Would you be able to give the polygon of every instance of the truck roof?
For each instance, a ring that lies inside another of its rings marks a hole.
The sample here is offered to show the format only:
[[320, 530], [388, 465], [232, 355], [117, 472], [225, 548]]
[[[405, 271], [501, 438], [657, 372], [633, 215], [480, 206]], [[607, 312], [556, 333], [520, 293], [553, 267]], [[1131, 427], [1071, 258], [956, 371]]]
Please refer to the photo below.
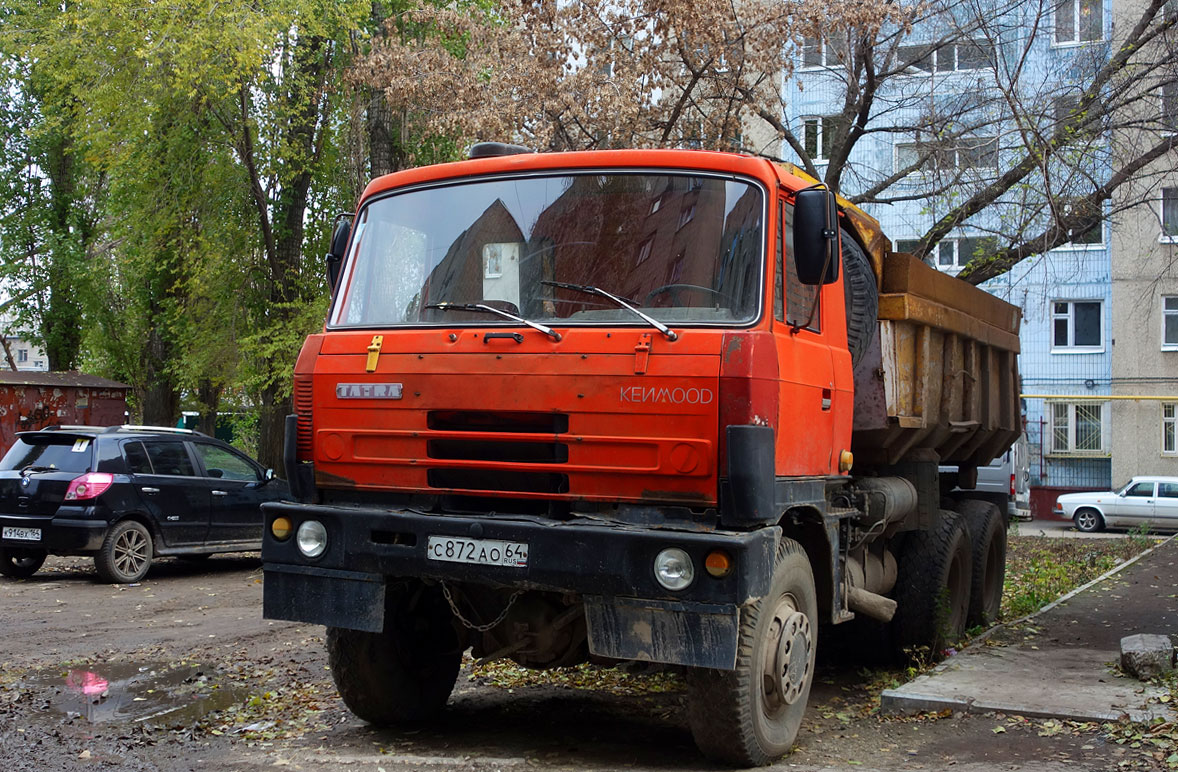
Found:
[[766, 159], [743, 154], [696, 150], [628, 150], [577, 151], [553, 153], [523, 153], [417, 167], [376, 178], [366, 188], [363, 198], [400, 186], [449, 179], [512, 172], [585, 169], [606, 167], [625, 168], [667, 168], [686, 171], [693, 170], [741, 174], [760, 179], [767, 184], [779, 182], [794, 190], [807, 187], [814, 183], [790, 173], [792, 168], [772, 163]]

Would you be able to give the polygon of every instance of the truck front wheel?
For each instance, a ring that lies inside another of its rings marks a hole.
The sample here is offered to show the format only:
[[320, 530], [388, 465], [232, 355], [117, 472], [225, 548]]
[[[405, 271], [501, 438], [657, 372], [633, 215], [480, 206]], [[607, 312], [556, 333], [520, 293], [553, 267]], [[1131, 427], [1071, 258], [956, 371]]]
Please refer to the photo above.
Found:
[[795, 541], [784, 537], [778, 547], [770, 593], [741, 611], [736, 668], [732, 672], [701, 668], [688, 671], [689, 721], [697, 745], [709, 759], [742, 766], [766, 765], [789, 752], [798, 733], [813, 679], [817, 628], [817, 605], [813, 573], [804, 549]]
[[443, 708], [455, 684], [461, 660], [461, 648], [451, 622], [451, 614], [437, 588], [413, 583], [387, 587], [384, 631], [377, 633], [338, 628], [327, 628], [327, 648], [332, 676], [342, 699], [351, 712], [366, 722], [381, 726], [428, 720]]

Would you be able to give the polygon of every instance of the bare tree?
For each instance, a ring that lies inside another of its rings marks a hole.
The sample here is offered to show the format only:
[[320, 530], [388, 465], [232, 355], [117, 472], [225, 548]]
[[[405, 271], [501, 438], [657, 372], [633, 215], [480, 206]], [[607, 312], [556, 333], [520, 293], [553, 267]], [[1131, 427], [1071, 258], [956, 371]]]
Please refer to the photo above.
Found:
[[[353, 72], [358, 82], [384, 89], [389, 98], [417, 105], [433, 131], [463, 138], [514, 138], [542, 149], [681, 146], [744, 150], [772, 157], [785, 156], [859, 205], [921, 202], [923, 230], [912, 251], [926, 257], [947, 237], [964, 230], [990, 236], [960, 275], [975, 284], [1007, 271], [1020, 260], [1078, 239], [1135, 202], [1115, 195], [1127, 182], [1159, 181], [1172, 171], [1178, 118], [1178, 53], [1174, 46], [1176, 15], [1165, 11], [1165, 0], [1142, 0], [1116, 18], [1113, 39], [1106, 41], [1101, 0], [933, 0], [919, 4], [826, 2], [787, 4], [768, 2], [592, 0], [563, 4], [508, 0], [490, 14], [435, 10], [412, 14], [436, 32], [410, 41], [388, 36]], [[826, 107], [810, 118], [788, 119], [807, 98]]]

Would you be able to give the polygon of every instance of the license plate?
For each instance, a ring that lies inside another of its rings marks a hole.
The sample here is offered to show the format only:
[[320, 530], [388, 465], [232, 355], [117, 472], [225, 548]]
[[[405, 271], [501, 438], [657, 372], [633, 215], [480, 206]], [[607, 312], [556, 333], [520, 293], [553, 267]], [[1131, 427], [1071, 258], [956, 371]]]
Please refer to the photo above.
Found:
[[473, 564], [518, 567], [526, 567], [528, 558], [528, 544], [498, 540], [440, 536], [429, 536], [427, 544], [427, 557], [433, 560]]
[[7, 539], [25, 541], [41, 541], [41, 529], [37, 528], [4, 527], [0, 535], [3, 539]]

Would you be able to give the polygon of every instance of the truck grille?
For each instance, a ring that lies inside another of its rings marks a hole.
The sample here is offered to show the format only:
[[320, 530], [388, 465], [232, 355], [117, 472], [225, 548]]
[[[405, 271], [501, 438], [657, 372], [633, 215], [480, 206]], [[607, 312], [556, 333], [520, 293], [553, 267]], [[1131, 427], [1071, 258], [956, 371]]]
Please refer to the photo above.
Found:
[[[434, 431], [477, 435], [472, 437], [429, 439], [426, 444], [427, 458], [448, 461], [493, 462], [503, 464], [562, 464], [568, 462], [568, 445], [554, 440], [555, 436], [567, 432], [569, 421], [567, 414], [540, 412], [502, 411], [432, 411], [427, 416], [427, 426]], [[429, 468], [427, 475], [428, 486], [439, 489], [556, 494], [569, 492], [569, 475], [545, 471], [455, 467]], [[521, 435], [548, 435], [542, 439]]]
[[427, 416], [428, 429], [439, 431], [555, 434], [568, 432], [569, 418], [567, 414], [542, 412], [502, 411], [430, 411]]
[[313, 453], [312, 428], [313, 394], [312, 389], [313, 383], [311, 377], [302, 377], [296, 376], [293, 385], [293, 404], [297, 418], [297, 426], [296, 449], [300, 459], [309, 460]]
[[498, 469], [452, 469], [430, 469], [426, 477], [431, 488], [480, 491], [498, 491], [524, 493], [567, 493], [569, 489], [568, 475], [562, 474], [514, 471]]

